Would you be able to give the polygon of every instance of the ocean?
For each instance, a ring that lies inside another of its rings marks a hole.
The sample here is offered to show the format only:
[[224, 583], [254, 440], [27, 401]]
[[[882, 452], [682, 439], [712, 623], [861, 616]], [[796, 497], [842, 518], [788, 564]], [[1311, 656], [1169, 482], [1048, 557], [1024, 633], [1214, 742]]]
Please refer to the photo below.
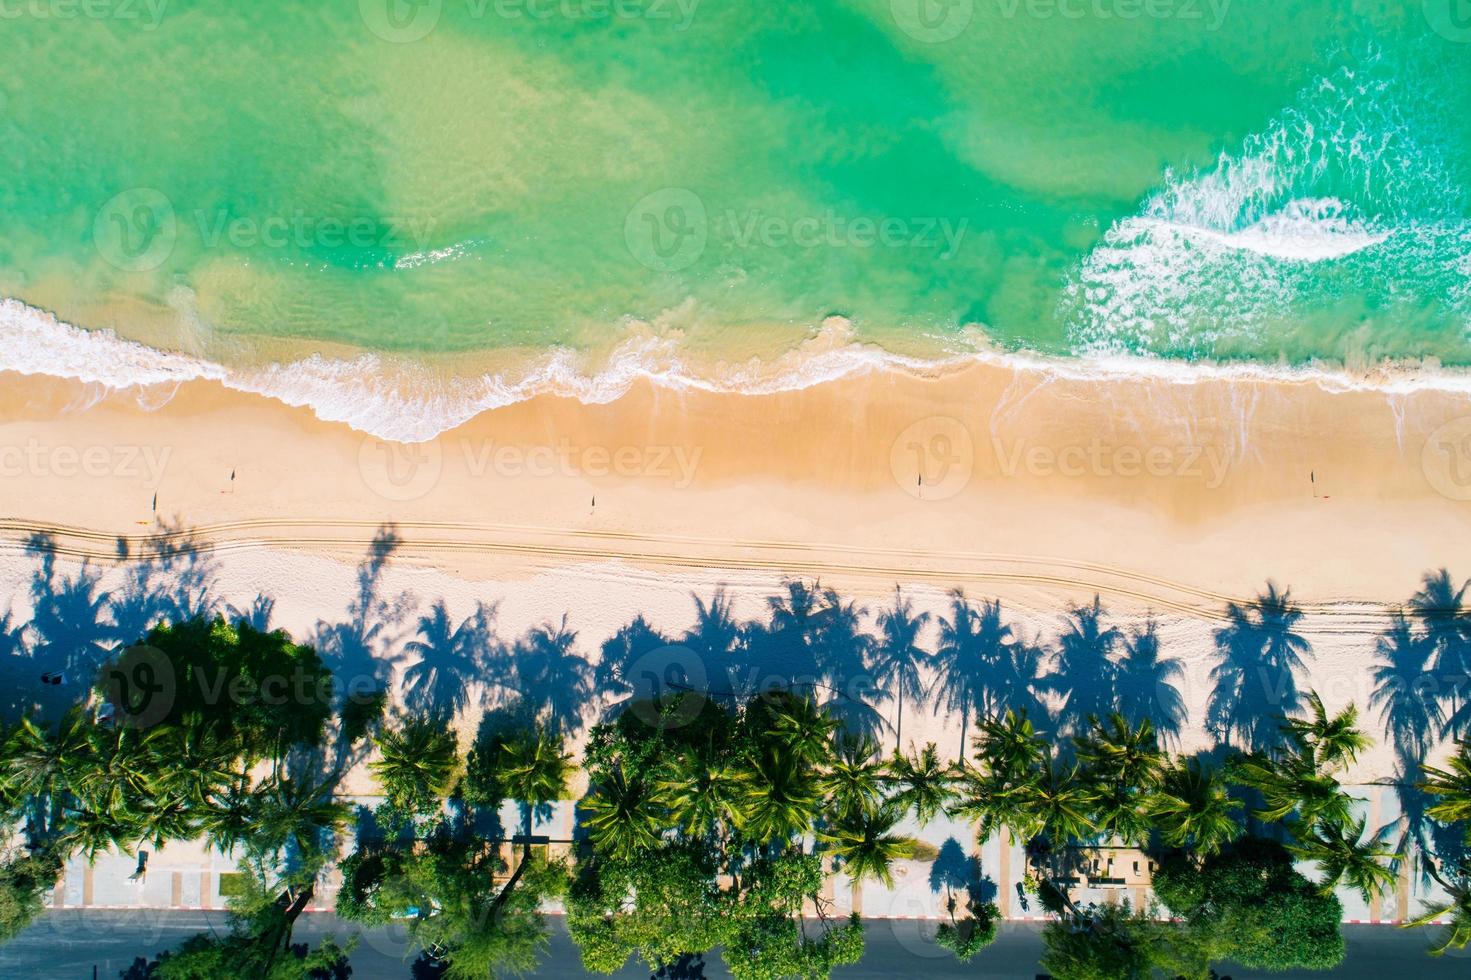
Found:
[[995, 355], [1194, 370], [1373, 371], [1389, 363], [1457, 375], [1471, 360], [1471, 9], [1467, 0], [810, 0], [802, 5], [726, 0], [89, 0], [19, 0], [0, 7], [0, 368], [69, 376], [117, 387], [208, 376], [392, 438], [423, 439], [476, 413], [550, 389], [595, 401], [614, 397], [635, 379], [755, 391], [797, 386], [865, 367]]

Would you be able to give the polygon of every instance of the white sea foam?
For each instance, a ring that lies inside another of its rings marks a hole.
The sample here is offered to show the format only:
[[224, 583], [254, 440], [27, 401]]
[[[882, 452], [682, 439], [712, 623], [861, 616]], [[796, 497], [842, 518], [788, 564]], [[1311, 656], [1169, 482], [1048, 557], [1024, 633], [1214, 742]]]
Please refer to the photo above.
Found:
[[720, 367], [701, 374], [685, 363], [676, 340], [644, 336], [632, 338], [616, 348], [597, 372], [586, 372], [574, 351], [557, 349], [517, 375], [487, 374], [477, 378], [446, 378], [369, 354], [344, 360], [318, 356], [262, 368], [232, 368], [196, 357], [160, 351], [104, 331], [83, 330], [15, 300], [0, 300], [0, 370], [81, 380], [114, 390], [132, 390], [151, 408], [160, 407], [180, 383], [200, 379], [311, 410], [317, 416], [390, 441], [427, 441], [487, 411], [546, 393], [603, 404], [619, 397], [641, 379], [670, 390], [698, 390], [756, 395], [790, 391], [877, 370], [927, 374], [981, 362], [995, 364], [1042, 383], [1049, 378], [1099, 382], [1140, 380], [1184, 385], [1223, 380], [1310, 383], [1329, 391], [1369, 389], [1398, 394], [1430, 389], [1471, 395], [1471, 373], [1407, 367], [1385, 367], [1371, 373], [1255, 365], [1218, 365], [1103, 353], [1068, 359], [979, 349], [933, 359], [904, 356], [855, 342], [848, 322], [832, 317], [815, 338], [776, 359]]
[[1471, 227], [1465, 220], [1465, 192], [1448, 175], [1433, 103], [1409, 81], [1426, 73], [1398, 69], [1371, 53], [1306, 88], [1295, 106], [1210, 167], [1188, 175], [1170, 173], [1137, 214], [1116, 223], [1080, 265], [1064, 296], [1062, 312], [1077, 350], [1156, 352], [1205, 356], [1226, 340], [1239, 349], [1266, 351], [1292, 346], [1291, 338], [1278, 335], [1315, 309], [1332, 309], [1346, 281], [1363, 292], [1368, 306], [1388, 310], [1401, 303], [1413, 316], [1432, 304], [1471, 323], [1464, 271], [1471, 252]]

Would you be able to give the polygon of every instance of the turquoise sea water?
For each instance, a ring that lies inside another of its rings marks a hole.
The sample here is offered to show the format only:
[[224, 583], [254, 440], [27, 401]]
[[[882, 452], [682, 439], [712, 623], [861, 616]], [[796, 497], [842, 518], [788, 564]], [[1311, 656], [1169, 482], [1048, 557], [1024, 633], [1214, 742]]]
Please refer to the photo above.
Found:
[[[724, 0], [117, 0], [29, 0], [5, 6], [0, 29], [0, 292], [85, 329], [102, 327], [227, 368], [314, 350], [387, 352], [446, 364], [495, 362], [494, 352], [583, 351], [591, 372], [632, 335], [659, 337], [686, 355], [771, 358], [809, 337], [828, 314], [848, 316], [858, 339], [912, 355], [967, 349], [980, 342], [1059, 355], [1111, 352], [1297, 364], [1427, 358], [1471, 365], [1471, 5], [1463, 0], [814, 0], [801, 4]], [[3, 314], [12, 343], [35, 348], [40, 328], [13, 305]], [[65, 359], [147, 357], [110, 348], [88, 355], [71, 335]]]

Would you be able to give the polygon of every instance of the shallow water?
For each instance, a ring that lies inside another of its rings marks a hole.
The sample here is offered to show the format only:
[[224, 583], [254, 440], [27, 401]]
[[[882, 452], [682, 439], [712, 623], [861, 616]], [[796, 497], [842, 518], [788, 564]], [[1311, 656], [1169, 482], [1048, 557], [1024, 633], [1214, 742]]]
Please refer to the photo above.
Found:
[[[796, 349], [832, 313], [848, 317], [852, 335], [819, 341], [825, 353], [851, 339], [926, 358], [991, 346], [1066, 356], [1126, 353], [1292, 365], [1434, 358], [1447, 365], [1471, 365], [1471, 26], [1447, 3], [1239, 0], [814, 0], [799, 7], [723, 0], [345, 0], [309, 5], [274, 0], [102, 0], [89, 11], [39, 0], [2, 21], [8, 63], [0, 73], [0, 292], [75, 323], [198, 357], [208, 374], [325, 352], [330, 358], [274, 368], [273, 382], [312, 400], [380, 390], [373, 372], [403, 373], [403, 360], [428, 364], [428, 378], [493, 372], [511, 400], [550, 380], [643, 370], [748, 377], [731, 366]], [[92, 342], [11, 306], [0, 319], [14, 348], [23, 328], [118, 381], [153, 355]]]

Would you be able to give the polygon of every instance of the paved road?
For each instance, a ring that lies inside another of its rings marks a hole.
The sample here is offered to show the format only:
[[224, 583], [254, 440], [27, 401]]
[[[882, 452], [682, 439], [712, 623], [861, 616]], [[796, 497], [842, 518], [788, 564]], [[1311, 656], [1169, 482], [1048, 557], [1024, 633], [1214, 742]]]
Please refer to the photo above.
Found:
[[[94, 968], [100, 980], [112, 980], [136, 958], [166, 948], [199, 931], [224, 927], [223, 913], [69, 910], [49, 913], [0, 952], [0, 978], [26, 977], [91, 980]], [[840, 980], [920, 976], [931, 979], [984, 976], [991, 980], [1035, 980], [1041, 946], [1039, 925], [1007, 923], [996, 943], [968, 965], [960, 965], [930, 940], [934, 926], [918, 922], [872, 921], [868, 923], [867, 955], [861, 964], [837, 972]], [[1259, 974], [1241, 970], [1227, 971], [1233, 980], [1319, 980], [1327, 976], [1357, 980], [1383, 980], [1412, 970], [1414, 980], [1462, 980], [1471, 975], [1471, 954], [1432, 959], [1424, 955], [1425, 933], [1382, 926], [1345, 926], [1350, 951], [1345, 965], [1330, 973]], [[353, 956], [353, 980], [409, 980], [408, 949], [401, 934], [390, 928], [366, 932]], [[551, 978], [579, 978], [589, 976], [580, 968], [577, 953], [559, 919], [554, 918], [553, 948], [536, 975]], [[328, 914], [304, 916], [297, 937], [311, 939], [331, 931], [344, 938], [352, 930]], [[729, 976], [716, 958], [702, 975], [712, 978]], [[647, 980], [649, 972], [628, 967], [617, 978]]]

